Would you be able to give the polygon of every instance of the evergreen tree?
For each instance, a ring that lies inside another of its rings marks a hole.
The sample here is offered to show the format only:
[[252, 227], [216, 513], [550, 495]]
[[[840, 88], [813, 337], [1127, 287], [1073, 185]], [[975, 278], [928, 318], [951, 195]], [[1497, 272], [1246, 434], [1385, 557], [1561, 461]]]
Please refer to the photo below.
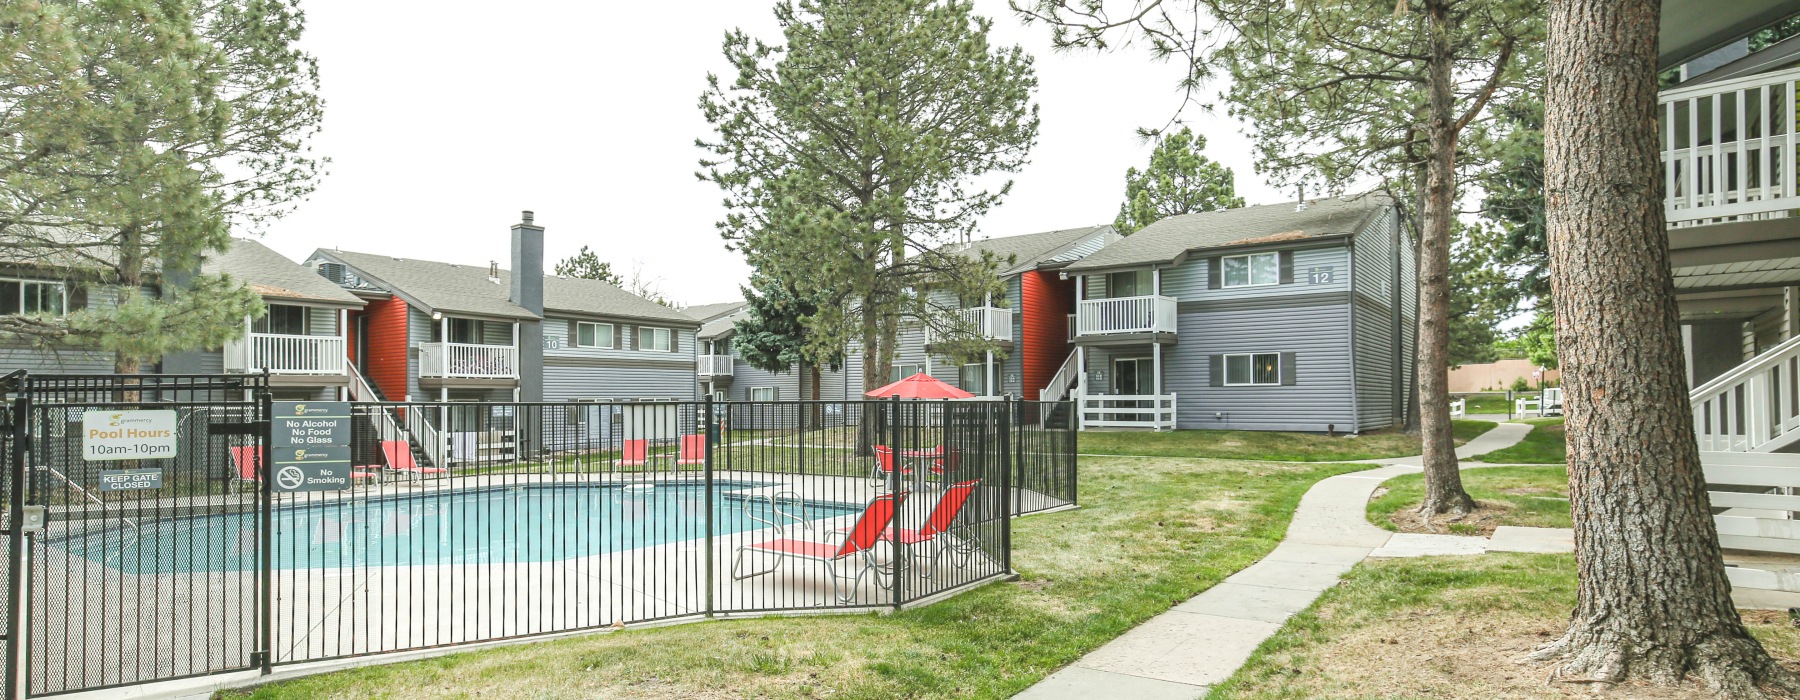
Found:
[[798, 289], [763, 275], [753, 273], [750, 286], [742, 288], [747, 303], [748, 313], [734, 324], [733, 348], [748, 364], [766, 372], [789, 372], [799, 365], [808, 376], [810, 399], [821, 399], [821, 368], [840, 366], [843, 359], [841, 350], [820, 352], [806, 342], [806, 320], [817, 314], [818, 303], [801, 295]]
[[558, 261], [554, 267], [554, 274], [565, 277], [604, 281], [617, 286], [624, 287], [624, 278], [613, 271], [609, 262], [601, 261], [596, 254], [584, 244], [576, 255]]
[[[226, 276], [198, 274], [202, 257], [227, 246], [234, 227], [252, 232], [308, 194], [323, 162], [309, 154], [305, 141], [317, 130], [322, 111], [314, 59], [297, 48], [304, 17], [290, 0], [88, 2], [41, 0], [0, 4], [0, 139], [0, 244], [11, 263], [62, 273], [71, 288], [69, 312], [0, 316], [0, 335], [48, 345], [99, 347], [115, 354], [115, 370], [128, 373], [166, 353], [216, 345], [241, 333], [243, 316], [262, 313], [258, 295]], [[98, 296], [115, 297], [117, 304], [83, 304]]]
[[1001, 292], [992, 255], [973, 258], [943, 251], [947, 244], [968, 239], [980, 218], [1011, 189], [994, 176], [1019, 170], [1036, 138], [1039, 121], [1030, 95], [1037, 85], [1030, 58], [1017, 48], [992, 47], [986, 38], [992, 21], [973, 14], [969, 2], [924, 0], [782, 1], [774, 8], [784, 41], [771, 45], [736, 30], [727, 34], [723, 52], [736, 73], [729, 81], [711, 75], [700, 105], [715, 134], [698, 144], [709, 152], [698, 175], [725, 191], [728, 214], [718, 227], [730, 246], [743, 252], [757, 272], [818, 305], [815, 312], [802, 318], [809, 355], [819, 356], [854, 344], [861, 354], [865, 390], [884, 385], [902, 322], [923, 325], [957, 354], [991, 348], [941, 300]]
[[1189, 128], [1184, 127], [1175, 133], [1158, 137], [1148, 165], [1143, 172], [1134, 167], [1127, 170], [1125, 199], [1113, 227], [1122, 235], [1128, 235], [1162, 218], [1178, 215], [1242, 207], [1245, 200], [1235, 195], [1234, 176], [1231, 169], [1202, 156], [1206, 141], [1204, 136], [1193, 134]]

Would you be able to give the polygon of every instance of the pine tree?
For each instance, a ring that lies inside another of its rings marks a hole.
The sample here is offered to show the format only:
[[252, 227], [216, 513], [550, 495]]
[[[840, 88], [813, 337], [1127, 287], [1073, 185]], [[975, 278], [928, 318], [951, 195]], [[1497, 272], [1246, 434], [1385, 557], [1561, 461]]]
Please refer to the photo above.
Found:
[[1234, 174], [1229, 168], [1202, 156], [1206, 141], [1204, 136], [1194, 134], [1189, 128], [1185, 127], [1174, 133], [1158, 137], [1147, 168], [1141, 171], [1134, 167], [1127, 170], [1125, 199], [1113, 227], [1122, 235], [1128, 235], [1156, 221], [1170, 216], [1242, 207], [1245, 200], [1235, 195]]
[[554, 274], [565, 277], [604, 281], [617, 286], [623, 286], [625, 281], [622, 277], [613, 271], [610, 263], [603, 261], [587, 246], [583, 245], [576, 255], [558, 261], [554, 267]]
[[[324, 161], [309, 154], [305, 141], [317, 131], [322, 111], [314, 60], [296, 47], [305, 22], [292, 1], [236, 0], [199, 4], [170, 0], [95, 3], [70, 0], [30, 0], [0, 4], [0, 114], [0, 245], [11, 263], [63, 275], [74, 292], [68, 314], [0, 315], [0, 335], [43, 344], [99, 347], [115, 354], [115, 370], [128, 373], [168, 352], [214, 346], [242, 332], [244, 316], [262, 313], [259, 297], [234, 279], [198, 273], [204, 255], [227, 248], [233, 228], [252, 233], [309, 193]], [[117, 304], [80, 304], [98, 293], [117, 298]]]
[[718, 227], [730, 246], [743, 252], [758, 273], [817, 303], [817, 311], [803, 319], [808, 353], [816, 356], [854, 345], [861, 354], [865, 390], [885, 384], [901, 325], [919, 324], [966, 350], [984, 342], [939, 298], [966, 298], [1001, 292], [994, 259], [945, 253], [946, 244], [968, 239], [980, 218], [1006, 195], [1011, 182], [982, 186], [1022, 167], [1038, 132], [1038, 116], [1030, 96], [1036, 85], [1031, 59], [1019, 49], [989, 46], [990, 20], [974, 15], [968, 1], [860, 0], [847, 2], [781, 1], [774, 10], [783, 33], [781, 44], [768, 44], [735, 30], [726, 36], [723, 53], [736, 72], [728, 81], [712, 75], [700, 104], [715, 136], [698, 144], [709, 152], [698, 175], [725, 191], [728, 214]]

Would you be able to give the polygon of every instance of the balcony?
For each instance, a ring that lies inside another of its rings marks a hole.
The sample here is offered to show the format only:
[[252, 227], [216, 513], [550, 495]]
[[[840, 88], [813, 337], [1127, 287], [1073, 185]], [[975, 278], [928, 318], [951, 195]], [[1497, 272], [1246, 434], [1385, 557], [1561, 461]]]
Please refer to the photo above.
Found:
[[516, 349], [511, 346], [437, 342], [420, 344], [420, 377], [466, 379], [518, 379], [518, 358]]
[[232, 372], [248, 372], [266, 369], [273, 375], [345, 375], [347, 366], [346, 344], [343, 337], [249, 333], [243, 337], [227, 342], [223, 348], [224, 370]]
[[733, 364], [731, 355], [702, 355], [697, 358], [698, 374], [702, 377], [733, 377]]
[[1084, 300], [1079, 304], [1076, 316], [1077, 337], [1152, 333], [1176, 333], [1176, 299], [1166, 296], [1134, 296], [1108, 299]]
[[1013, 341], [1012, 311], [1006, 308], [990, 307], [974, 307], [960, 310], [959, 315], [962, 321], [972, 327], [977, 335], [985, 339], [1000, 341]]
[[1664, 91], [1660, 97], [1659, 128], [1666, 189], [1665, 209], [1670, 226], [1688, 226], [1734, 220], [1784, 218], [1800, 206], [1796, 196], [1796, 151], [1800, 144], [1795, 131], [1795, 87], [1800, 78], [1800, 67], [1684, 88], [1678, 87]]

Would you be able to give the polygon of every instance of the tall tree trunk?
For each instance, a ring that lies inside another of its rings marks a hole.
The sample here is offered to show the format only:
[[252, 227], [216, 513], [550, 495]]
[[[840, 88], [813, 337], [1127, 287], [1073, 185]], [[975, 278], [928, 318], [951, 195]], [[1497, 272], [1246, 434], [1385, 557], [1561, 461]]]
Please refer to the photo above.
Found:
[[864, 297], [859, 308], [862, 369], [862, 394], [859, 398], [864, 409], [858, 419], [857, 454], [861, 456], [873, 455], [872, 446], [878, 442], [882, 413], [866, 394], [886, 384], [887, 365], [883, 364], [878, 321], [871, 296]]
[[1419, 350], [1416, 369], [1421, 403], [1420, 425], [1426, 493], [1418, 511], [1425, 516], [1447, 512], [1461, 514], [1473, 510], [1476, 504], [1463, 488], [1455, 448], [1448, 396], [1449, 307], [1450, 301], [1449, 278], [1451, 227], [1455, 201], [1455, 177], [1456, 121], [1453, 88], [1452, 17], [1446, 0], [1430, 0], [1424, 5], [1430, 39], [1430, 59], [1428, 63], [1428, 135], [1429, 145], [1421, 201], [1422, 225], [1419, 267]]
[[1705, 489], [1687, 393], [1675, 295], [1669, 265], [1656, 125], [1658, 0], [1552, 0], [1549, 27], [1545, 137], [1547, 225], [1557, 337], [1567, 401], [1570, 490], [1579, 577], [1578, 602], [1565, 636], [1532, 654], [1535, 660], [1558, 660], [1558, 675], [1608, 683], [1634, 677], [1671, 685], [1693, 671], [1725, 697], [1764, 697], [1758, 686], [1800, 691], [1795, 676], [1779, 667], [1742, 625], [1734, 609]]

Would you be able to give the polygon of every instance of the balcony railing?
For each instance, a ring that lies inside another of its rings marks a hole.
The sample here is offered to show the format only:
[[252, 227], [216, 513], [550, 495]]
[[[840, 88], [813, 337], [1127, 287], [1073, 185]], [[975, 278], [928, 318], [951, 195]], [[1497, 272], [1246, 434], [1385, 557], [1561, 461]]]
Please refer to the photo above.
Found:
[[975, 307], [961, 310], [960, 315], [962, 320], [973, 327], [976, 333], [985, 339], [1007, 341], [1013, 341], [1012, 311], [1006, 308], [990, 307]]
[[517, 378], [517, 350], [511, 346], [453, 343], [421, 343], [420, 348], [420, 377], [461, 378]]
[[223, 350], [223, 363], [226, 371], [243, 372], [266, 369], [275, 374], [320, 375], [337, 375], [345, 373], [347, 365], [346, 345], [343, 337], [248, 333], [244, 337], [225, 343]]
[[1794, 173], [1800, 141], [1795, 132], [1796, 85], [1800, 80], [1800, 67], [1776, 72], [1663, 91], [1660, 100], [1659, 123], [1666, 192], [1665, 208], [1669, 224], [1677, 226], [1725, 221], [1786, 217], [1800, 206]]
[[708, 377], [733, 376], [733, 364], [731, 355], [702, 355], [697, 358], [699, 376]]
[[1077, 316], [1077, 335], [1082, 336], [1155, 332], [1176, 333], [1176, 299], [1166, 296], [1136, 296], [1107, 299], [1085, 300], [1079, 304]]

